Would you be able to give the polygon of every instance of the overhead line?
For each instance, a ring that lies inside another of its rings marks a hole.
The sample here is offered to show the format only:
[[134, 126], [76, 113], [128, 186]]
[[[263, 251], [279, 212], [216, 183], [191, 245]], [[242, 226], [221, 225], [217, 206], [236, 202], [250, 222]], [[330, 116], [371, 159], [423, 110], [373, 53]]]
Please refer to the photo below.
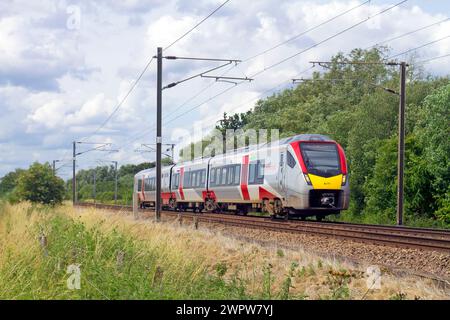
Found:
[[171, 47], [186, 36], [194, 30], [209, 18], [219, 10], [231, 0], [227, 0], [224, 2], [207, 16], [199, 22], [193, 27], [182, 35], [163, 49], [164, 51], [170, 48]]
[[409, 0], [403, 0], [390, 7], [379, 12], [362, 20], [357, 23], [352, 25], [329, 37], [307, 48], [288, 57], [276, 63], [271, 65], [256, 73], [249, 77], [253, 78], [261, 73], [266, 71], [283, 63], [319, 45], [336, 37], [362, 24], [373, 18], [386, 12], [402, 4]]
[[[334, 20], [343, 16], [348, 13], [361, 7], [371, 1], [368, 0], [341, 13], [329, 19], [324, 21], [319, 24], [300, 33], [282, 42], [278, 43], [278, 44], [255, 55], [248, 57], [241, 62], [246, 62], [273, 50], [302, 36]], [[194, 95], [185, 101], [180, 105], [170, 112], [172, 114], [178, 111], [188, 103], [213, 86], [217, 82], [211, 82], [210, 84], [199, 91]], [[237, 66], [235, 65], [225, 71], [222, 75], [224, 75]], [[150, 131], [154, 128], [152, 127], [146, 131], [146, 132]], [[230, 89], [226, 89], [225, 93], [226, 92]], [[167, 116], [163, 116], [164, 119]], [[129, 141], [128, 139], [125, 141]], [[130, 139], [133, 140], [134, 138]]]
[[295, 40], [309, 32], [314, 30], [340, 17], [352, 11], [361, 7], [371, 1], [372, 0], [368, 0], [364, 2], [341, 13], [319, 24], [300, 33], [284, 41], [279, 43], [276, 45], [257, 54], [249, 57], [242, 61], [245, 62], [251, 60], [262, 55], [275, 49], [279, 47]]
[[[274, 46], [261, 52], [247, 58], [241, 62], [244, 63], [269, 52], [300, 37], [338, 18], [348, 13], [361, 7], [362, 6], [367, 4], [370, 0], [349, 9], [325, 21], [294, 36], [285, 41], [281, 42]], [[175, 112], [179, 110], [186, 105], [186, 104], [194, 99], [214, 85], [217, 82], [211, 82], [209, 85], [202, 89], [173, 110], [171, 112]], [[234, 65], [228, 69], [220, 75], [222, 76], [226, 74], [231, 70], [237, 67], [237, 65]], [[164, 114], [163, 119], [166, 117]]]
[[82, 142], [88, 139], [93, 136], [103, 128], [120, 108], [131, 93], [137, 85], [149, 67], [154, 58], [152, 57], [141, 72], [130, 88], [126, 94], [112, 112], [105, 120], [91, 135], [80, 140]]
[[[278, 62], [250, 76], [252, 78], [257, 76], [272, 68], [281, 64], [291, 59], [324, 43], [364, 23], [371, 19], [384, 13], [408, 1], [409, 0], [403, 0], [373, 15], [368, 17], [349, 27], [344, 29], [337, 33], [309, 47], [301, 51]], [[222, 91], [210, 98], [191, 108], [179, 115], [174, 118], [170, 119], [166, 124], [174, 121], [184, 115], [194, 110], [215, 98], [229, 91], [234, 88], [243, 83], [242, 81], [237, 84]], [[140, 135], [130, 142], [135, 141], [153, 129], [154, 127], [146, 130], [144, 134]]]
[[448, 57], [450, 57], [450, 53], [448, 54], [447, 54], [431, 58], [423, 60], [416, 62], [414, 63], [417, 64], [421, 64], [428, 63], [428, 62], [443, 58]]
[[385, 40], [382, 41], [370, 46], [365, 48], [366, 50], [382, 44], [393, 41], [393, 40], [397, 40], [404, 37], [415, 33], [426, 29], [431, 27], [442, 23], [450, 20], [450, 18], [447, 18], [440, 21], [430, 24], [414, 30], [408, 32], [392, 38]]
[[[365, 22], [394, 8], [404, 3], [409, 0], [403, 0], [392, 6], [362, 20], [359, 22], [351, 26], [346, 28], [335, 34], [303, 50], [280, 61], [250, 76], [250, 78], [254, 78], [262, 73], [291, 59], [324, 43], [360, 25]], [[192, 111], [216, 97], [217, 97], [243, 83], [244, 82], [239, 82], [238, 84], [223, 91], [211, 98], [199, 104], [178, 116], [166, 122], [166, 124], [171, 122], [188, 113]]]
[[[94, 131], [91, 135], [81, 140], [82, 141], [87, 140], [101, 130], [109, 121], [120, 108], [129, 95], [133, 90], [144, 74], [150, 65], [154, 58], [152, 57], [140, 74], [137, 79], [132, 86], [125, 96], [120, 102], [117, 106], [104, 122], [101, 124], [99, 128]], [[223, 3], [198, 23], [192, 28], [185, 33], [170, 44], [164, 48], [164, 51], [168, 49], [198, 27], [231, 0], [227, 0]]]
[[430, 42], [426, 43], [422, 45], [405, 51], [394, 55], [387, 58], [390, 59], [406, 54], [410, 52], [415, 51], [422, 48], [427, 46], [444, 40], [448, 38], [450, 38], [450, 35], [448, 35], [444, 37]]

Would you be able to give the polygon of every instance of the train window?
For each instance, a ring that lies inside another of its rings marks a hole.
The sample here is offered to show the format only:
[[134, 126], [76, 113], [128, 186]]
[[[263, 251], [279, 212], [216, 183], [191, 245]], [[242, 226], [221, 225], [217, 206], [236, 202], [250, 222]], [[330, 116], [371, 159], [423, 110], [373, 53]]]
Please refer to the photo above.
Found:
[[210, 184], [211, 186], [215, 186], [216, 180], [216, 169], [214, 168], [213, 167], [210, 171]]
[[292, 155], [288, 150], [287, 152], [287, 165], [288, 163], [289, 167], [294, 168], [296, 164], [296, 162], [293, 156]]
[[191, 188], [196, 187], [197, 181], [197, 172], [195, 171], [191, 173], [190, 186]]
[[234, 183], [234, 166], [231, 166], [227, 168], [228, 174], [227, 184], [229, 185], [233, 185]]
[[156, 184], [155, 186], [156, 180], [155, 178], [151, 178], [150, 180], [149, 178], [149, 191], [154, 191], [156, 188]]
[[200, 171], [201, 173], [201, 174], [200, 177], [201, 175], [200, 183], [202, 187], [205, 185], [206, 175], [206, 170], [204, 169]]
[[235, 165], [235, 169], [234, 184], [238, 185], [240, 182], [240, 172], [241, 166], [239, 165]]
[[222, 185], [226, 185], [227, 183], [227, 168], [225, 167], [224, 166], [221, 170], [221, 179], [220, 184]]
[[257, 166], [256, 183], [259, 184], [263, 184], [264, 180], [264, 160], [258, 160], [257, 162]]
[[191, 173], [190, 172], [186, 172], [184, 173], [183, 186], [185, 188], [189, 188], [190, 186]]
[[140, 192], [142, 191], [142, 179], [138, 179], [137, 182], [137, 191]]
[[249, 179], [248, 183], [251, 184], [262, 184], [264, 181], [264, 161], [262, 160], [256, 160], [258, 161], [254, 161], [249, 164]]
[[177, 173], [178, 174], [174, 174], [173, 177], [173, 184], [172, 188], [175, 189], [179, 187], [179, 174]]

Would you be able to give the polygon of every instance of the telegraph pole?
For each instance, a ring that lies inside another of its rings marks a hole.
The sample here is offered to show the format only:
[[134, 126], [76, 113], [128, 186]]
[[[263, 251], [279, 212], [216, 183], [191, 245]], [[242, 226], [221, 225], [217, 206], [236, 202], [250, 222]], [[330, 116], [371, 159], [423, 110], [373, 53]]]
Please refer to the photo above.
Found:
[[406, 63], [401, 61], [400, 66], [400, 95], [398, 127], [399, 132], [398, 133], [399, 137], [398, 142], [398, 164], [397, 173], [398, 177], [397, 194], [397, 225], [403, 225], [404, 197], [404, 163], [405, 141], [405, 100], [406, 92], [405, 94], [406, 82]]
[[157, 51], [157, 121], [156, 144], [156, 209], [156, 221], [159, 222], [161, 215], [161, 165], [162, 131], [162, 48], [158, 46]]
[[76, 141], [73, 141], [73, 170], [72, 189], [72, 193], [73, 205], [76, 205], [77, 201], [76, 196]]

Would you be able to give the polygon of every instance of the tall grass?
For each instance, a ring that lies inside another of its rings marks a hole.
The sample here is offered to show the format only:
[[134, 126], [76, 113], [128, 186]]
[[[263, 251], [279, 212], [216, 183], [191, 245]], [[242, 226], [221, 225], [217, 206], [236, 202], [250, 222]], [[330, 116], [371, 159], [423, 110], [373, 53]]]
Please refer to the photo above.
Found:
[[[253, 244], [240, 242], [203, 229], [195, 230], [190, 226], [179, 227], [177, 223], [152, 223], [146, 219], [137, 221], [123, 213], [114, 213], [92, 209], [75, 209], [69, 206], [54, 208], [23, 203], [15, 205], [0, 202], [0, 299], [306, 299], [330, 298], [335, 299], [352, 299], [360, 297], [367, 291], [364, 277], [359, 273], [355, 273], [343, 283], [335, 281], [329, 286], [329, 275], [344, 267], [336, 262], [320, 260], [301, 251], [294, 252], [271, 248], [265, 249]], [[384, 278], [385, 286], [381, 292], [368, 292], [367, 298], [387, 298], [400, 291], [411, 297], [417, 296], [442, 297], [442, 293], [434, 291], [418, 282], [420, 290], [415, 287], [416, 283], [410, 280], [404, 284]], [[80, 290], [68, 288], [67, 281], [73, 274], [67, 272], [69, 266], [78, 265], [82, 274]]]

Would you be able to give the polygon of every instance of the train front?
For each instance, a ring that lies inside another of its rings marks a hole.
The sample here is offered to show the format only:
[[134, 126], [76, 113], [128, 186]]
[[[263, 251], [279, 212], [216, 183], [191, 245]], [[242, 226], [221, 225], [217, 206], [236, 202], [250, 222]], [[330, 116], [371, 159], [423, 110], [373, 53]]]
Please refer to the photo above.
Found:
[[304, 141], [295, 141], [290, 144], [299, 164], [296, 174], [297, 180], [294, 187], [299, 200], [293, 202], [293, 206], [300, 215], [308, 216], [314, 215], [320, 220], [325, 216], [331, 214], [337, 214], [342, 210], [348, 209], [349, 201], [349, 189], [347, 165], [345, 155], [342, 147], [336, 142], [332, 140], [324, 138]]

